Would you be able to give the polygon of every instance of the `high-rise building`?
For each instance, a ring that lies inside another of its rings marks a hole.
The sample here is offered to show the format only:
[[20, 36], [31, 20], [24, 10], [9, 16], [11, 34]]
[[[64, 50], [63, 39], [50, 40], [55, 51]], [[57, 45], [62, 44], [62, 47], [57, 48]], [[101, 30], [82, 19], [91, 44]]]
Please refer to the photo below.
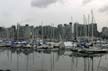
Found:
[[74, 26], [74, 36], [75, 38], [80, 37], [84, 37], [88, 36], [89, 37], [97, 37], [99, 33], [98, 34], [97, 28], [97, 24], [96, 23], [88, 24], [83, 24], [75, 23]]
[[17, 27], [17, 40], [28, 40], [32, 39], [33, 33], [33, 26], [29, 26], [27, 23], [25, 26], [22, 26], [18, 24]]
[[102, 38], [108, 38], [108, 27], [103, 27], [102, 30], [101, 34]]

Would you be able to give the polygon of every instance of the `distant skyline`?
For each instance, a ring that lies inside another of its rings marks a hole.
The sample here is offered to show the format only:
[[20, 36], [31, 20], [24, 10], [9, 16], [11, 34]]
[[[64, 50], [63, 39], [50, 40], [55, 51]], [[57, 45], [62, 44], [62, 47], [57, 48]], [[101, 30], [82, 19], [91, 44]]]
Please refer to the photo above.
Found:
[[[98, 26], [98, 30], [101, 31], [102, 27], [107, 26], [108, 28], [108, 19], [107, 21], [108, 15], [108, 0], [0, 0], [0, 26], [6, 27], [10, 27], [12, 25], [16, 25], [18, 21], [21, 25], [28, 24], [36, 26], [41, 25], [42, 20], [43, 21], [43, 25], [49, 25], [54, 24], [55, 26], [59, 24], [69, 23], [70, 21], [75, 22], [83, 23], [83, 15], [89, 16], [87, 15], [92, 13], [91, 12], [91, 10], [92, 8], [94, 12], [94, 16]], [[72, 16], [72, 20], [71, 18]]]

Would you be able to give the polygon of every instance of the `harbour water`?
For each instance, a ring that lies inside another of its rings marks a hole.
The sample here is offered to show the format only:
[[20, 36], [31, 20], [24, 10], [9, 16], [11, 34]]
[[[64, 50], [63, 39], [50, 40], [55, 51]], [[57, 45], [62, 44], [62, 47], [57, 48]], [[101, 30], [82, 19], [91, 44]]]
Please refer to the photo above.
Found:
[[60, 50], [50, 51], [52, 50], [41, 50], [25, 49], [14, 49], [6, 48], [2, 47], [4, 48], [0, 48], [0, 69], [4, 70], [8, 69], [12, 71], [108, 71], [108, 54], [102, 54], [97, 56], [85, 57], [75, 55], [72, 51]]

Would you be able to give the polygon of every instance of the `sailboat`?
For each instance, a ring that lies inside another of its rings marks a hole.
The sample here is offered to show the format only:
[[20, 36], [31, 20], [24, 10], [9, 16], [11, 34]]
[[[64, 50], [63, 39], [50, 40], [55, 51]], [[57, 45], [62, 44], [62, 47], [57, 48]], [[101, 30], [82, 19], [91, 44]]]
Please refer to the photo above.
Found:
[[[77, 43], [72, 41], [64, 41], [65, 48], [68, 49], [73, 48], [71, 47], [76, 47], [77, 45]], [[73, 40], [73, 27], [73, 23], [71, 22], [70, 21], [71, 27], [71, 33], [69, 34], [72, 34], [71, 36], [72, 36], [71, 40]], [[71, 20], [72, 22], [72, 18], [71, 16]]]
[[54, 48], [60, 48], [60, 49], [64, 48], [64, 43], [60, 35], [59, 34], [60, 38], [60, 41], [58, 42], [54, 42]]
[[[60, 41], [56, 42], [53, 40], [55, 39], [54, 36], [54, 28], [52, 32], [53, 33], [52, 37], [53, 37], [51, 42], [48, 42], [49, 48], [55, 49], [58, 48], [56, 49], [60, 48], [60, 49], [64, 48], [64, 43], [62, 39], [60, 33], [59, 35]], [[53, 26], [54, 26], [54, 25], [53, 24]]]
[[[44, 40], [44, 34], [43, 30], [44, 30], [42, 25], [41, 31], [42, 31], [41, 35], [41, 39], [39, 40], [39, 44], [41, 45], [37, 46], [37, 49], [48, 49], [49, 48], [49, 44], [48, 46], [47, 41]], [[43, 25], [43, 21], [41, 24]]]
[[[78, 48], [72, 49], [72, 51], [73, 51], [85, 54], [85, 53], [88, 54], [94, 54], [103, 53], [107, 53], [108, 51], [108, 49], [102, 49], [98, 47], [92, 46], [92, 47], [88, 45], [87, 46], [87, 42], [84, 42], [84, 44], [80, 43], [81, 46]], [[93, 11], [91, 9], [92, 19], [92, 23], [91, 21], [92, 26], [92, 30], [91, 34], [92, 32], [91, 43], [95, 42], [94, 41], [93, 38], [94, 40], [93, 27], [93, 23], [94, 25], [93, 20]]]

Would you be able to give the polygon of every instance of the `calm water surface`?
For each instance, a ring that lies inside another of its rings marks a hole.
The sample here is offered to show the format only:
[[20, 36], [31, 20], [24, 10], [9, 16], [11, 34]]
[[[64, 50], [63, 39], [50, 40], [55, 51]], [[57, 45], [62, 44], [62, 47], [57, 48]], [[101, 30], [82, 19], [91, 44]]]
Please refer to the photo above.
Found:
[[10, 69], [12, 71], [108, 71], [108, 54], [103, 54], [98, 56], [88, 57], [76, 56], [75, 53], [74, 53], [70, 51], [58, 50], [60, 51], [49, 51], [51, 50], [47, 51], [41, 50], [23, 49], [14, 49], [4, 48], [0, 48], [0, 69]]

